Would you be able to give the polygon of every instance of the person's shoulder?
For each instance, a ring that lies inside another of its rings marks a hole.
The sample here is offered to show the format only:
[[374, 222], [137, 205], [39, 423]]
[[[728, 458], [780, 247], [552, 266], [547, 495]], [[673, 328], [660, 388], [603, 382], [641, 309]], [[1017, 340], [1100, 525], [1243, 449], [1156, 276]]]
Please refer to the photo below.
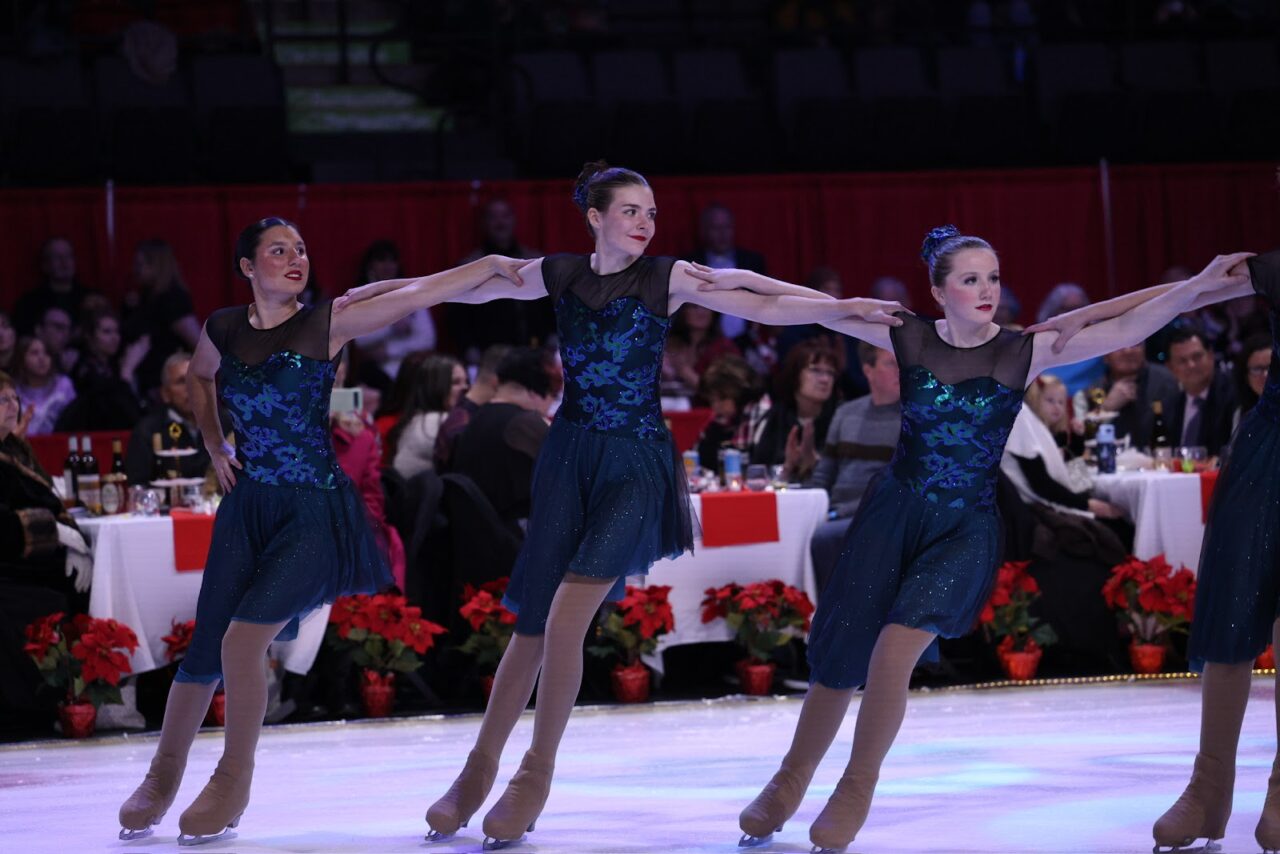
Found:
[[871, 402], [870, 394], [862, 396], [842, 403], [836, 408], [833, 416], [833, 420], [861, 416], [870, 408]]

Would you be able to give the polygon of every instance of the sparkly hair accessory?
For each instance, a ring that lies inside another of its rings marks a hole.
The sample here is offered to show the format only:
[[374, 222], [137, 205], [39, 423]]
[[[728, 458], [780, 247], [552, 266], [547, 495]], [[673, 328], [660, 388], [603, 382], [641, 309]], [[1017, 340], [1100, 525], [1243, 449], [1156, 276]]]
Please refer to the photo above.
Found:
[[926, 264], [931, 264], [933, 257], [940, 246], [948, 240], [960, 236], [961, 232], [953, 224], [932, 228], [927, 234], [922, 246], [921, 256]]

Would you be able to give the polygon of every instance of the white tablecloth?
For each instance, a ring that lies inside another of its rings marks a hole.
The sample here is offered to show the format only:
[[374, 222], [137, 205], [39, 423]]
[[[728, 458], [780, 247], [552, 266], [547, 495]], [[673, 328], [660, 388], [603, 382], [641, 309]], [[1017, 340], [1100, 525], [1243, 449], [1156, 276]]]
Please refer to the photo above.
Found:
[[[89, 611], [94, 617], [115, 619], [133, 629], [140, 642], [130, 661], [135, 674], [166, 666], [164, 636], [170, 633], [173, 620], [183, 621], [194, 618], [203, 571], [177, 571], [175, 567], [172, 520], [167, 516], [141, 517], [123, 515], [80, 520], [79, 525], [91, 542], [94, 564]], [[313, 663], [323, 638], [330, 608], [326, 605], [303, 620], [296, 641], [273, 644], [272, 654], [291, 672], [305, 675]]]
[[1163, 553], [1175, 569], [1182, 565], [1197, 573], [1204, 530], [1202, 519], [1201, 487], [1199, 475], [1158, 471], [1130, 471], [1098, 476], [1095, 485], [1096, 496], [1118, 505], [1126, 510], [1135, 527], [1134, 554], [1144, 560]]
[[[670, 601], [673, 609], [675, 630], [659, 639], [659, 651], [680, 644], [732, 640], [732, 634], [723, 620], [702, 624], [700, 604], [706, 589], [734, 582], [744, 584], [777, 578], [804, 591], [816, 602], [817, 592], [809, 546], [814, 530], [826, 518], [829, 496], [821, 489], [795, 489], [777, 492], [779, 540], [775, 542], [708, 548], [697, 542], [693, 554], [686, 554], [674, 560], [660, 561], [652, 567], [645, 582], [649, 585], [671, 585]], [[696, 514], [701, 515], [700, 497], [695, 495], [692, 503]]]

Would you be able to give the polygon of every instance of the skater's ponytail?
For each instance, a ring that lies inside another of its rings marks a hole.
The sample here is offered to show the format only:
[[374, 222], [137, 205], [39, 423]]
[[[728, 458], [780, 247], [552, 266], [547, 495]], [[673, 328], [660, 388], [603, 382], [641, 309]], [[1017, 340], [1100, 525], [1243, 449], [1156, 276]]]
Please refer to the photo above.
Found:
[[250, 224], [243, 229], [237, 239], [233, 255], [233, 269], [237, 277], [248, 281], [248, 277], [243, 272], [240, 264], [241, 258], [247, 258], [252, 263], [262, 235], [271, 228], [278, 226], [285, 226], [298, 231], [296, 224], [283, 218], [271, 216], [259, 220]]
[[[603, 214], [609, 207], [615, 190], [621, 187], [631, 185], [649, 187], [648, 181], [639, 173], [623, 167], [612, 166], [602, 160], [586, 163], [575, 182], [572, 196], [574, 203], [585, 216], [592, 207]], [[586, 227], [594, 239], [595, 233], [589, 222]]]
[[954, 254], [965, 249], [985, 249], [994, 253], [992, 246], [980, 237], [962, 234], [956, 226], [951, 225], [932, 228], [927, 234], [922, 245], [921, 256], [928, 268], [930, 281], [933, 286], [941, 288], [952, 267], [951, 259]]

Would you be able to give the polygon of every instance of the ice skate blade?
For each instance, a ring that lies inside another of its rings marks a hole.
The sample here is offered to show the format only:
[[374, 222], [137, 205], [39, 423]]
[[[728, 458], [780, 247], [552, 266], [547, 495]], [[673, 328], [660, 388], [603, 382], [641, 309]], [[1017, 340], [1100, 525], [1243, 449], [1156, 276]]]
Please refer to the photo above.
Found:
[[774, 834], [783, 830], [781, 825], [772, 832], [759, 837], [744, 833], [738, 843], [738, 848], [754, 848], [769, 845], [773, 840]]
[[447, 833], [434, 830], [430, 830], [425, 837], [425, 841], [429, 843], [439, 843], [449, 841], [455, 838], [456, 831]]
[[206, 835], [194, 835], [180, 834], [178, 838], [178, 843], [180, 846], [187, 847], [205, 844], [212, 842], [237, 837], [231, 831], [238, 826], [241, 817], [239, 816], [232, 820], [224, 830], [216, 834]]
[[1206, 840], [1203, 845], [1195, 845], [1196, 839], [1192, 838], [1179, 845], [1162, 845], [1158, 844], [1153, 847], [1153, 854], [1211, 854], [1222, 851], [1220, 844], [1212, 840]]
[[138, 830], [133, 830], [122, 828], [118, 835], [118, 839], [124, 841], [134, 841], [149, 837], [154, 834], [154, 826]]
[[495, 851], [502, 850], [513, 847], [522, 843], [527, 839], [527, 834], [523, 834], [517, 838], [509, 840], [503, 840], [487, 837], [484, 840], [482, 848], [485, 851]]
[[811, 850], [811, 854], [844, 854], [848, 848], [848, 844], [838, 847], [822, 847], [815, 844]]

